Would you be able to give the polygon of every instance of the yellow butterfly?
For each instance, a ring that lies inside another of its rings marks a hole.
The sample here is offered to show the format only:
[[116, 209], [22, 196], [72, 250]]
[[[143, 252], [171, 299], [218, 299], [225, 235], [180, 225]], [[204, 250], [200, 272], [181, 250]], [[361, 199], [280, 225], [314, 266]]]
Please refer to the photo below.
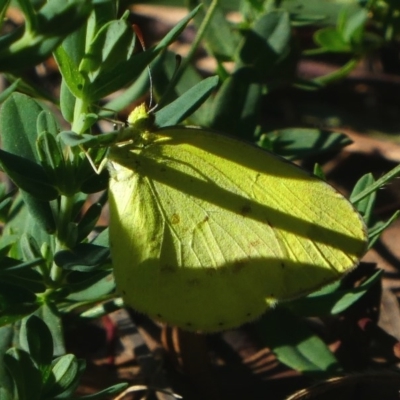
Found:
[[144, 105], [134, 110], [129, 119], [131, 125], [120, 133], [121, 142], [111, 147], [109, 155], [111, 178], [109, 188], [110, 220], [110, 245], [117, 287], [126, 304], [157, 319], [188, 330], [211, 332], [234, 327], [254, 319], [279, 301], [292, 299], [311, 292], [339, 278], [356, 265], [366, 249], [367, 234], [363, 220], [347, 200], [327, 183], [279, 157], [247, 143], [203, 129], [191, 127], [154, 128]]

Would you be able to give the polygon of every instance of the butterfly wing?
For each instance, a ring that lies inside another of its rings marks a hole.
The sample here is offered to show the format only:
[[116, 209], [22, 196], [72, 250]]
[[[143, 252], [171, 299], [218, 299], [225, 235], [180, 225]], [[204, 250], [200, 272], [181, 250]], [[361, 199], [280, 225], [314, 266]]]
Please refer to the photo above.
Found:
[[157, 131], [146, 145], [138, 147], [126, 146], [112, 149], [110, 156], [112, 161], [110, 191], [110, 227], [111, 249], [117, 285], [127, 304], [154, 317], [190, 330], [214, 331], [239, 325], [257, 317], [276, 301], [290, 299], [312, 291], [336, 279], [356, 265], [365, 250], [366, 234], [362, 219], [347, 200], [328, 184], [280, 158], [249, 144], [204, 130], [192, 128], [174, 128]]

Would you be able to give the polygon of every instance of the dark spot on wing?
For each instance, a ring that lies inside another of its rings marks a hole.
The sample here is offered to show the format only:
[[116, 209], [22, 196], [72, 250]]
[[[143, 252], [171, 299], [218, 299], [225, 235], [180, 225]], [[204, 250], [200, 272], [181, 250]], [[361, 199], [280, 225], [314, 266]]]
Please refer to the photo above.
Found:
[[171, 219], [170, 217], [171, 224], [179, 224], [180, 222], [180, 218], [178, 214], [172, 214]]
[[197, 227], [201, 228], [201, 226], [205, 224], [207, 221], [208, 223], [209, 218], [207, 215], [203, 220], [198, 223], [197, 222]]

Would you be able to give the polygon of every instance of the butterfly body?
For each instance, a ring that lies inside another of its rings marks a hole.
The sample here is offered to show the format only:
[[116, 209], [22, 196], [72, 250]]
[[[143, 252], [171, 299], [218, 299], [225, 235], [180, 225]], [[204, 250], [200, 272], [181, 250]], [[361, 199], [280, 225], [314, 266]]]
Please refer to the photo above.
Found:
[[110, 232], [111, 250], [117, 286], [127, 304], [155, 318], [190, 330], [211, 332], [236, 326], [256, 318], [278, 301], [291, 299], [310, 292], [342, 276], [345, 272], [354, 267], [365, 250], [366, 234], [362, 219], [344, 197], [326, 183], [278, 157], [246, 143], [204, 129], [172, 127], [151, 132], [144, 130], [131, 142], [112, 147], [110, 151]]

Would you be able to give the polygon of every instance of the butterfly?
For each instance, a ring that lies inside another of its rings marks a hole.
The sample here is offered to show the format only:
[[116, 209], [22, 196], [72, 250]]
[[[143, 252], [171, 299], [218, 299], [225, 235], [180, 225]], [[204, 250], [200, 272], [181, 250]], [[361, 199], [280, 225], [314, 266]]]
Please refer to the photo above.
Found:
[[327, 183], [286, 160], [253, 145], [206, 129], [191, 127], [170, 127], [158, 129], [153, 125], [151, 115], [143, 105], [136, 108], [128, 118], [129, 126], [118, 133], [118, 140], [111, 146], [108, 156], [109, 164], [110, 247], [117, 289], [127, 305], [156, 319], [192, 331], [212, 332], [232, 328], [255, 319], [278, 302], [292, 299], [309, 293], [339, 278], [356, 266], [366, 249], [367, 231], [362, 218], [347, 199]]

